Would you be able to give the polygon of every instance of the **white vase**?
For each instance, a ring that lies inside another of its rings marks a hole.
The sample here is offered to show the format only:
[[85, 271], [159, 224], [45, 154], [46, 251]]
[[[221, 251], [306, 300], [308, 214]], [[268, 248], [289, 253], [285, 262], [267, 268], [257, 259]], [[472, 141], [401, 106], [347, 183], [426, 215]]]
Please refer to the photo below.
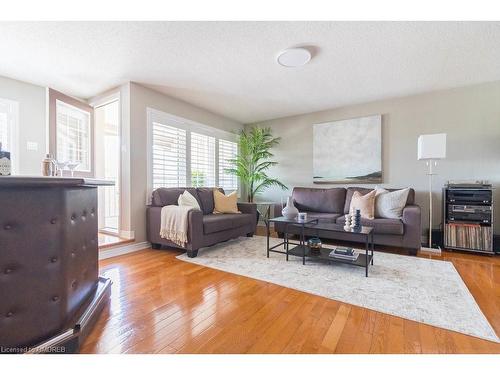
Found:
[[286, 205], [282, 210], [282, 214], [286, 219], [291, 220], [296, 218], [299, 212], [297, 208], [294, 206], [292, 197], [290, 195], [288, 198], [287, 196], [287, 201]]
[[349, 231], [351, 228], [351, 216], [350, 214], [346, 214], [345, 217], [345, 223], [344, 227], [343, 227], [345, 231]]

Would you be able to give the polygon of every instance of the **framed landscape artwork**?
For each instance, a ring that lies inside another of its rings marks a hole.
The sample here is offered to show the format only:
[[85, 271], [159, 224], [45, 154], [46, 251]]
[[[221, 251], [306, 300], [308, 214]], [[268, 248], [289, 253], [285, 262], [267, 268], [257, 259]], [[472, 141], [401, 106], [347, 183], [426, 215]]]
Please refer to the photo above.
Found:
[[382, 120], [382, 115], [376, 115], [365, 117], [317, 124], [313, 125], [313, 183], [382, 183], [382, 134], [381, 130]]

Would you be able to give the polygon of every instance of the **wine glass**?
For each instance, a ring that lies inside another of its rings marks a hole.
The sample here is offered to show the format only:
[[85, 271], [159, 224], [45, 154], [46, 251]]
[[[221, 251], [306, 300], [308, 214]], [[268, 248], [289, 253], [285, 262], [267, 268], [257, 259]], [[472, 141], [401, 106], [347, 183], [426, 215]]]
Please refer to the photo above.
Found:
[[60, 171], [60, 177], [63, 177], [64, 173], [63, 173], [68, 163], [68, 161], [56, 161], [56, 163], [57, 167], [58, 175]]
[[74, 177], [74, 171], [80, 164], [80, 162], [78, 161], [68, 161], [67, 164], [67, 166], [71, 173], [71, 177]]

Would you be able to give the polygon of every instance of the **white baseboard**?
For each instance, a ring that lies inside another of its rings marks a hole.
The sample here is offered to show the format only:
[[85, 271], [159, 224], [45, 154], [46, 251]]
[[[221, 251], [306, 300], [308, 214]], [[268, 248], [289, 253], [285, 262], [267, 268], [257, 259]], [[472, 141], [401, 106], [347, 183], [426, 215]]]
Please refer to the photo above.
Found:
[[149, 248], [151, 245], [150, 243], [145, 241], [145, 242], [134, 243], [121, 245], [114, 247], [102, 250], [99, 251], [99, 258], [100, 260], [109, 258], [130, 253]]

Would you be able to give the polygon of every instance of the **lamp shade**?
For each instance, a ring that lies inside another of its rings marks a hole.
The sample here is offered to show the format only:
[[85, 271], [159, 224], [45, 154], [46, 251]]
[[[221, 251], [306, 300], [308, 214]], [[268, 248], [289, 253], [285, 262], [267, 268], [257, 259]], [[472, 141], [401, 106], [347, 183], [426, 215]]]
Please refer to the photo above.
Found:
[[418, 138], [418, 160], [427, 159], [444, 159], [446, 156], [446, 136], [445, 132], [440, 134], [434, 134], [420, 135]]

